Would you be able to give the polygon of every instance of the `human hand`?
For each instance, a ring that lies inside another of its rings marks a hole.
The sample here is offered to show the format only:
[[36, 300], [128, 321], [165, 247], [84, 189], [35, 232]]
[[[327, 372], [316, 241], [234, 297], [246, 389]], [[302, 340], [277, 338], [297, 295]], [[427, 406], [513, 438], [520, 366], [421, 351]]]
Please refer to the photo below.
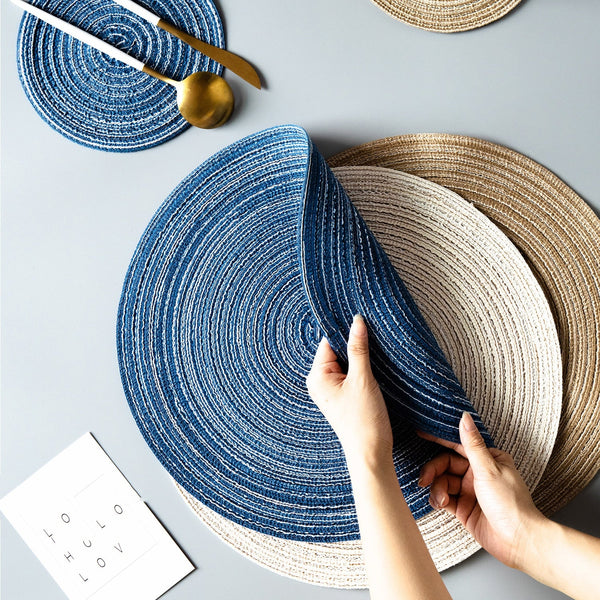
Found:
[[311, 370], [307, 377], [306, 382], [310, 396], [322, 412], [336, 433], [344, 450], [347, 462], [358, 460], [368, 460], [377, 465], [381, 459], [388, 460], [392, 458], [393, 437], [386, 405], [370, 366], [367, 329], [364, 320], [358, 314], [354, 319], [350, 330], [347, 350], [348, 354], [348, 373], [344, 374], [327, 340], [323, 338], [316, 352]]
[[545, 518], [535, 506], [526, 485], [515, 467], [512, 457], [504, 451], [494, 448], [487, 448], [470, 414], [464, 413], [459, 426], [461, 444], [451, 443], [424, 433], [418, 433], [424, 438], [453, 449], [456, 453], [442, 453], [423, 466], [419, 483], [422, 488], [430, 484], [430, 502], [434, 508], [442, 508], [456, 516], [463, 525], [488, 552], [510, 567], [521, 568], [531, 535]]

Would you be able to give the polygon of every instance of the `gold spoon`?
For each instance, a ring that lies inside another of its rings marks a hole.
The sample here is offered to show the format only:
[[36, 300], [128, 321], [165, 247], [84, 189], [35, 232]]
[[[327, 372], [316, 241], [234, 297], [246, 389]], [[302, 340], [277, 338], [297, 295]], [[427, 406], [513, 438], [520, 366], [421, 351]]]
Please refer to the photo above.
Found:
[[219, 127], [229, 119], [234, 107], [234, 97], [230, 86], [222, 77], [210, 72], [197, 72], [190, 75], [181, 81], [177, 81], [165, 76], [145, 64], [142, 71], [175, 87], [177, 91], [177, 102], [180, 113], [190, 124], [197, 127], [207, 129]]
[[234, 96], [229, 84], [221, 77], [213, 73], [203, 72], [194, 73], [181, 81], [176, 81], [165, 76], [119, 49], [75, 26], [22, 0], [11, 0], [17, 6], [79, 40], [116, 59], [175, 87], [177, 91], [177, 102], [180, 113], [190, 124], [202, 128], [214, 128], [224, 124], [231, 115], [234, 105]]

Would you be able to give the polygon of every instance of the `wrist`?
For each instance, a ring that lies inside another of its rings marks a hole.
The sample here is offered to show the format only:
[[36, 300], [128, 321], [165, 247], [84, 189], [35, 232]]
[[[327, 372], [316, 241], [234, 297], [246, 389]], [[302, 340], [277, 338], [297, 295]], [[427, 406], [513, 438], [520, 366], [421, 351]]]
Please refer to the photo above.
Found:
[[352, 478], [363, 474], [376, 475], [392, 471], [395, 475], [395, 469], [393, 461], [392, 448], [385, 445], [357, 448], [344, 448], [344, 452], [348, 469]]
[[557, 524], [548, 519], [540, 512], [536, 510], [536, 513], [531, 515], [523, 522], [516, 546], [514, 560], [511, 566], [532, 576], [535, 577], [537, 572], [541, 567], [543, 559], [554, 536]]

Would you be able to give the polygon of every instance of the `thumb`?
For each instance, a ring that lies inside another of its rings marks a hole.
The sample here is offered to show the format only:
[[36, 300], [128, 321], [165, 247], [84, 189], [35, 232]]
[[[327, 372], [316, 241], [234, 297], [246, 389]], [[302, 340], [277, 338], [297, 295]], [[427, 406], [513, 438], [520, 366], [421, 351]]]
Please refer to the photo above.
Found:
[[369, 357], [368, 334], [367, 328], [362, 315], [355, 315], [350, 329], [347, 348], [348, 358], [348, 375], [354, 377], [368, 377], [372, 376], [370, 361]]
[[468, 460], [473, 469], [475, 475], [485, 472], [493, 472], [497, 466], [482, 437], [476, 426], [472, 417], [468, 412], [463, 412], [459, 427], [459, 431], [461, 442]]

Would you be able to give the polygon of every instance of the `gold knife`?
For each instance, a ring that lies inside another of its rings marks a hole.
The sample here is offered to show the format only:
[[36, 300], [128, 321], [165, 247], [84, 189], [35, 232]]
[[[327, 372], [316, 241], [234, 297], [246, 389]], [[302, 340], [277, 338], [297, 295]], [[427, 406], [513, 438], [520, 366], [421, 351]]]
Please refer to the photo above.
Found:
[[246, 81], [257, 88], [261, 90], [261, 84], [259, 76], [255, 69], [246, 60], [235, 54], [226, 50], [209, 44], [190, 35], [168, 22], [162, 19], [147, 9], [138, 4], [132, 0], [115, 0], [116, 3], [136, 14], [145, 20], [158, 27], [177, 37], [190, 46], [229, 69]]

